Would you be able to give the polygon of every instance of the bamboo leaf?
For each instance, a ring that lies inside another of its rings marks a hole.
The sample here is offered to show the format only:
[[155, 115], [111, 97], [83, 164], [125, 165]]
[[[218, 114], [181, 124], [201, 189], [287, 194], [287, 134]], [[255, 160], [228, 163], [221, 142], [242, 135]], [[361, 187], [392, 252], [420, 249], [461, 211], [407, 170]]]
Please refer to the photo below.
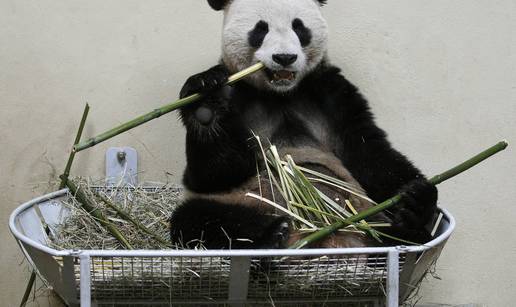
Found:
[[306, 225], [311, 228], [317, 228], [316, 226], [290, 211], [287, 210], [281, 206], [267, 199], [255, 194], [251, 193], [247, 193], [246, 196], [249, 197], [254, 198], [272, 206], [281, 211], [285, 213]]

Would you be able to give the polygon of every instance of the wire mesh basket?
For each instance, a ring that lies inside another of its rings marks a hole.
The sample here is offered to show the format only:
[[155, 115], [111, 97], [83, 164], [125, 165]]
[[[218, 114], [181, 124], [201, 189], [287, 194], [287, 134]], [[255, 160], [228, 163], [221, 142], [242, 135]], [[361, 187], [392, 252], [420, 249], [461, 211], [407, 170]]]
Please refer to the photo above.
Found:
[[195, 251], [191, 250], [59, 250], [50, 247], [48, 234], [50, 228], [60, 224], [70, 215], [70, 209], [63, 205], [62, 201], [70, 197], [68, 190], [62, 190], [30, 201], [17, 208], [10, 217], [9, 226], [25, 256], [44, 281], [70, 306], [196, 306], [200, 305], [231, 306], [263, 305], [288, 306], [397, 306], [407, 298], [438, 258], [455, 225], [453, 217], [445, 210], [441, 209], [442, 219], [438, 224], [435, 239], [423, 246], [339, 249]]

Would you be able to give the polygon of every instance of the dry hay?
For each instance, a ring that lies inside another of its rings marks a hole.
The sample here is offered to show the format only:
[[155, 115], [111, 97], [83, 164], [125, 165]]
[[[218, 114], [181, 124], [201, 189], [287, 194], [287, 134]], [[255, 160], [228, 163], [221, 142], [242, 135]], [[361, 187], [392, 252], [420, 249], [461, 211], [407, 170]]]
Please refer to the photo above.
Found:
[[[314, 297], [314, 289], [318, 289], [317, 296], [383, 295], [383, 283], [385, 279], [385, 259], [378, 263], [359, 255], [352, 255], [348, 257], [321, 257], [313, 259], [269, 259], [268, 265], [264, 268], [260, 259], [253, 260], [251, 270], [250, 291], [257, 297], [294, 295], [298, 297]], [[114, 284], [122, 290], [131, 293], [136, 285], [143, 300], [149, 295], [147, 287], [149, 279], [159, 283], [153, 285], [154, 295], [159, 295], [179, 297], [185, 295], [216, 298], [212, 292], [226, 293], [230, 275], [230, 260], [226, 257], [216, 257], [176, 258], [160, 257], [146, 258], [117, 257], [113, 258], [92, 258], [93, 280], [98, 296], [110, 298]], [[163, 184], [152, 186], [119, 187], [110, 189], [103, 188], [88, 180], [80, 178], [73, 180], [87, 195], [96, 206], [124, 235], [135, 249], [159, 250], [172, 248], [153, 239], [131, 223], [121, 218], [100, 199], [99, 195], [107, 198], [163, 239], [169, 240], [169, 215], [182, 199], [182, 188], [176, 185]], [[81, 207], [80, 203], [72, 196], [61, 202], [71, 211], [65, 221], [56, 227], [51, 235], [52, 247], [63, 250], [115, 250], [125, 249], [103, 226]]]
[[[110, 208], [101, 200], [101, 196], [106, 198], [112, 203], [116, 205], [164, 240], [169, 242], [169, 218], [172, 211], [179, 203], [182, 197], [182, 188], [177, 185], [163, 184], [107, 188], [101, 188], [93, 182], [82, 178], [78, 178], [73, 181], [85, 192], [88, 197], [109, 220], [127, 239], [134, 249], [166, 249], [172, 247], [156, 240], [132, 223], [120, 217], [114, 210]], [[67, 249], [100, 250], [114, 250], [125, 249], [99, 222], [88, 213], [74, 197], [69, 197], [61, 203], [70, 210], [69, 216], [65, 219], [63, 223], [57, 226], [51, 237], [51, 244], [53, 248], [63, 250]]]

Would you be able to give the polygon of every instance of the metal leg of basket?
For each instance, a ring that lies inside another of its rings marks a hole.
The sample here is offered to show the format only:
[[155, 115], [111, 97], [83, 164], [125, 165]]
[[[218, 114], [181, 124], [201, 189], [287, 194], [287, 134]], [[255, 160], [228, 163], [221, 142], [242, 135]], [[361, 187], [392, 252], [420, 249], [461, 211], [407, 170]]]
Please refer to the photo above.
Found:
[[90, 268], [90, 264], [91, 260], [90, 255], [80, 255], [80, 307], [91, 307], [91, 283]]
[[247, 298], [248, 292], [249, 277], [250, 265], [251, 261], [249, 257], [232, 257], [231, 260], [230, 278], [229, 291], [229, 299], [231, 307], [236, 307], [245, 306], [245, 302]]
[[386, 307], [399, 307], [399, 250], [394, 249], [388, 252], [387, 263], [387, 285]]

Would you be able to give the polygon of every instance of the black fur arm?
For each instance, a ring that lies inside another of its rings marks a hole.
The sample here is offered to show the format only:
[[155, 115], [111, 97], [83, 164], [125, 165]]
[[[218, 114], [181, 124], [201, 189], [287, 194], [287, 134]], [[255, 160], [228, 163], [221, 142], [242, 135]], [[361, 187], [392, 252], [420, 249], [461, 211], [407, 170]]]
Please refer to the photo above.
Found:
[[427, 181], [424, 175], [403, 155], [392, 147], [384, 131], [377, 127], [366, 101], [352, 84], [335, 70], [327, 75], [324, 79], [328, 87], [328, 95], [327, 99], [329, 110], [335, 110], [332, 114], [336, 131], [339, 131], [338, 142], [335, 153], [367, 192], [372, 199], [378, 202], [383, 201], [399, 193], [403, 196], [401, 204], [390, 210], [393, 224], [393, 234], [402, 236], [408, 239], [423, 241], [429, 239], [422, 228], [430, 221], [435, 211], [437, 199], [437, 189]]
[[202, 73], [190, 77], [184, 85], [180, 95], [182, 98], [197, 92], [204, 93], [204, 98], [197, 102], [180, 110], [181, 118], [187, 130], [186, 137], [186, 147], [187, 165], [183, 180], [186, 187], [195, 192], [218, 192], [237, 185], [254, 174], [256, 170], [254, 153], [250, 148], [250, 133], [232, 106], [230, 94], [231, 88], [227, 87], [222, 88], [228, 77], [228, 71], [221, 65], [217, 65]]

